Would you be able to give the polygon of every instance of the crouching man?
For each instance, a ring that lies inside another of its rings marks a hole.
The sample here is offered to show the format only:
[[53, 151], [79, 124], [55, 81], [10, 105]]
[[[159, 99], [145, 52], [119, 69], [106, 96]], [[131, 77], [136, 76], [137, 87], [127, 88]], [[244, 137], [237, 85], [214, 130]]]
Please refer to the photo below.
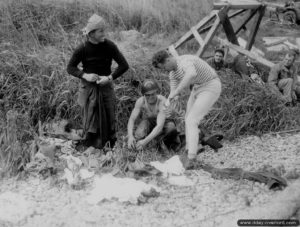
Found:
[[[167, 148], [170, 148], [179, 144], [178, 134], [174, 120], [170, 119], [171, 114], [171, 110], [166, 109], [164, 105], [166, 98], [159, 94], [159, 88], [156, 82], [151, 80], [147, 80], [143, 83], [141, 91], [143, 96], [136, 101], [135, 106], [131, 114], [128, 124], [128, 148], [136, 148], [139, 150], [143, 149], [149, 142], [155, 139], [159, 142], [163, 141]], [[140, 114], [142, 114], [142, 119], [134, 133], [134, 125], [136, 121]]]

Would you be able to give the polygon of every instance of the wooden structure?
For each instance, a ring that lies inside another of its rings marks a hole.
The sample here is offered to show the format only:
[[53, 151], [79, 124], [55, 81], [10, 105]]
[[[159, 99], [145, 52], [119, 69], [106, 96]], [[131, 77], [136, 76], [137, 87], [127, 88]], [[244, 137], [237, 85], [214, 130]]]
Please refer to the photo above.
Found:
[[[274, 64], [260, 56], [252, 53], [250, 51], [254, 43], [257, 32], [266, 9], [266, 5], [261, 2], [254, 0], [231, 0], [227, 1], [214, 2], [214, 9], [196, 25], [191, 28], [186, 34], [182, 36], [179, 40], [169, 47], [169, 52], [175, 56], [179, 56], [176, 49], [189, 40], [194, 38], [199, 42], [200, 47], [196, 54], [201, 57], [202, 57], [208, 46], [215, 35], [219, 27], [222, 26], [226, 35], [228, 41], [219, 39], [222, 43], [240, 53], [258, 61], [271, 68]], [[245, 48], [243, 48], [239, 45], [237, 37], [238, 33], [244, 28], [250, 20], [254, 20], [252, 26], [250, 29], [250, 34]], [[234, 28], [231, 23], [230, 19], [241, 14], [246, 14], [239, 24]], [[229, 10], [235, 10], [233, 13], [229, 14]], [[205, 37], [202, 35], [207, 32]]]

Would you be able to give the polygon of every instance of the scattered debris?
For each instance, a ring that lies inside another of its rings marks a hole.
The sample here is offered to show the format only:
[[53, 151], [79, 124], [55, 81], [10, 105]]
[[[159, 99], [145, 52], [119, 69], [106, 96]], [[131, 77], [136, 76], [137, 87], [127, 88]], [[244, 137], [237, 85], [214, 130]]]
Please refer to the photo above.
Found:
[[42, 135], [39, 136], [46, 135], [48, 135], [52, 137], [64, 139], [71, 140], [75, 141], [82, 140], [81, 133], [82, 135], [82, 130], [76, 130], [71, 128], [72, 125], [71, 124], [68, 120], [54, 120], [49, 123], [44, 124], [44, 126], [40, 130], [42, 134]]
[[141, 196], [149, 197], [158, 196], [160, 191], [160, 189], [155, 186], [147, 184], [141, 181], [136, 180], [131, 178], [117, 178], [111, 175], [112, 174], [108, 174], [101, 177], [95, 178], [95, 187], [87, 198], [88, 203], [92, 204], [96, 204], [106, 199], [110, 200], [112, 199], [116, 199], [121, 202], [129, 202], [137, 205]]
[[292, 49], [300, 49], [300, 38], [292, 37], [263, 37], [263, 40], [265, 43], [267, 51], [273, 51], [277, 52]]
[[62, 156], [63, 159], [67, 161], [66, 162], [67, 168], [64, 169], [64, 174], [61, 179], [66, 179], [69, 185], [74, 188], [75, 186], [78, 190], [78, 188], [86, 183], [85, 181], [93, 177], [94, 176], [94, 172], [91, 172], [86, 169], [82, 168], [83, 163], [82, 162], [80, 159], [71, 155], [67, 155], [69, 156]]
[[150, 165], [154, 167], [160, 171], [164, 174], [168, 174], [181, 175], [183, 174], [185, 170], [181, 161], [178, 155], [175, 155], [163, 163], [157, 161], [153, 162], [150, 162]]

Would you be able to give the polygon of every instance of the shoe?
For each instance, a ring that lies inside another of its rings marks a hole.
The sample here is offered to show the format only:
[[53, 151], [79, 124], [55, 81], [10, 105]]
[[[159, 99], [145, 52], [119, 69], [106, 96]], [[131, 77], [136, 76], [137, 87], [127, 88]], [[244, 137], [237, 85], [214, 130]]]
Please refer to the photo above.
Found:
[[181, 156], [181, 160], [184, 168], [186, 169], [184, 170], [191, 170], [196, 168], [197, 161], [196, 158], [192, 159], [189, 159], [187, 156], [187, 154], [185, 154]]
[[208, 138], [206, 138], [204, 137], [201, 142], [201, 143], [203, 146], [207, 145], [211, 147], [213, 150], [217, 151], [219, 149], [223, 147], [223, 146], [219, 141], [223, 139], [223, 136], [221, 135], [214, 135]]

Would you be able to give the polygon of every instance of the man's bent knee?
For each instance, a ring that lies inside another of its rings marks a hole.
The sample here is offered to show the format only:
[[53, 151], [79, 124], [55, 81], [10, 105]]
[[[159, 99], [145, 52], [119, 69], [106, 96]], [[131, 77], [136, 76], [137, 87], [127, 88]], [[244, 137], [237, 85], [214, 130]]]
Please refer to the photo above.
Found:
[[164, 133], [167, 134], [176, 130], [177, 130], [175, 123], [176, 122], [170, 121], [168, 122], [166, 122], [164, 126]]

